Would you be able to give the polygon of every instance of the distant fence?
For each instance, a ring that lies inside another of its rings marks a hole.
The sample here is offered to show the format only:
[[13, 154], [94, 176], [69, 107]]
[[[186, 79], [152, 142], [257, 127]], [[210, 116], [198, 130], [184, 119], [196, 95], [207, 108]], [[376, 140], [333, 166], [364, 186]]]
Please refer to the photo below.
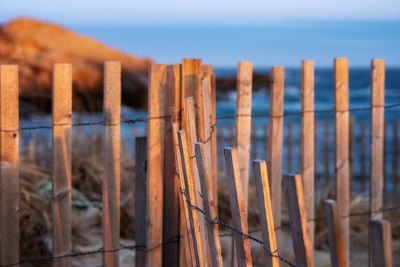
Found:
[[[234, 115], [217, 117], [215, 78], [212, 66], [202, 64], [199, 59], [183, 59], [182, 64], [168, 65], [153, 64], [149, 69], [148, 117], [143, 119], [121, 119], [121, 66], [119, 62], [106, 62], [104, 66], [104, 120], [100, 122], [72, 124], [72, 66], [68, 64], [56, 64], [53, 68], [53, 125], [20, 128], [18, 112], [18, 67], [13, 65], [0, 65], [0, 143], [1, 159], [0, 182], [0, 266], [18, 266], [27, 263], [38, 264], [42, 261], [52, 261], [54, 266], [71, 266], [71, 259], [75, 256], [102, 253], [104, 266], [119, 266], [119, 250], [136, 249], [136, 266], [223, 266], [219, 227], [231, 230], [234, 238], [234, 259], [236, 266], [252, 266], [250, 241], [256, 243], [265, 253], [266, 266], [313, 266], [314, 222], [322, 220], [327, 221], [332, 265], [337, 266], [349, 266], [350, 220], [352, 216], [365, 216], [370, 219], [370, 250], [372, 266], [392, 266], [390, 222], [383, 219], [383, 213], [400, 209], [396, 206], [384, 207], [384, 178], [385, 110], [399, 107], [400, 103], [388, 106], [384, 102], [384, 64], [382, 60], [372, 60], [371, 88], [372, 104], [364, 109], [371, 111], [371, 138], [364, 137], [364, 146], [370, 145], [370, 207], [367, 213], [350, 214], [351, 154], [352, 124], [350, 119], [348, 61], [342, 58], [334, 61], [335, 110], [314, 110], [314, 62], [302, 61], [302, 98], [301, 123], [297, 132], [290, 123], [285, 139], [289, 150], [294, 146], [293, 136], [300, 136], [299, 174], [283, 174], [283, 160], [291, 171], [294, 160], [292, 150], [283, 159], [284, 117], [290, 115], [284, 112], [284, 67], [272, 67], [270, 114], [252, 114], [252, 63], [239, 62], [237, 81], [237, 109]], [[52, 166], [53, 258], [20, 259], [19, 242], [19, 137], [21, 130], [52, 129]], [[94, 251], [74, 254], [72, 250], [71, 215], [72, 176], [71, 171], [71, 127], [104, 125], [104, 147], [103, 162], [105, 173], [103, 184], [103, 249]], [[120, 186], [121, 176], [120, 163], [121, 123], [133, 124], [137, 122], [147, 122], [147, 136], [136, 138], [135, 155], [135, 193], [135, 220], [136, 246], [120, 247]], [[336, 200], [326, 200], [326, 218], [315, 218], [315, 180], [317, 167], [327, 154], [324, 149], [316, 150], [315, 117], [316, 112], [332, 112], [336, 115], [334, 124]], [[228, 188], [232, 219], [231, 225], [218, 218], [218, 165], [218, 161], [225, 161], [225, 182]], [[250, 235], [248, 227], [248, 190], [250, 171], [255, 180], [257, 201], [261, 226], [262, 240]], [[282, 257], [280, 244], [282, 232], [282, 196], [285, 196], [295, 255], [294, 260]], [[267, 141], [264, 156], [267, 160], [255, 160], [250, 167], [250, 159], [258, 157], [258, 138], [251, 131], [259, 133], [251, 118], [258, 116], [270, 117], [264, 136]], [[219, 140], [217, 120], [235, 119], [235, 129], [230, 129], [232, 147], [225, 148], [223, 157], [218, 154], [218, 147], [225, 144]]]

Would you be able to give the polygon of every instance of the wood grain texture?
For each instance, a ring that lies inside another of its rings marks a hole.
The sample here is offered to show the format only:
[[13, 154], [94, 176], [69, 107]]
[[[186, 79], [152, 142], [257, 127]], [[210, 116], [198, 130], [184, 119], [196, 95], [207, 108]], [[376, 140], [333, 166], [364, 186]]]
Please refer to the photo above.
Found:
[[301, 175], [303, 179], [305, 201], [309, 223], [308, 224], [311, 242], [314, 243], [314, 224], [313, 220], [315, 215], [315, 199], [314, 192], [315, 188], [314, 184], [315, 174], [315, 167], [314, 162], [315, 158], [314, 151], [314, 140], [315, 142], [314, 130], [314, 62], [310, 60], [304, 60], [302, 63], [302, 78], [301, 82], [302, 102], [301, 138]]
[[185, 200], [190, 202], [189, 207], [189, 217], [191, 229], [196, 265], [197, 267], [205, 266], [204, 251], [201, 228], [200, 229], [201, 223], [199, 219], [199, 212], [194, 207], [198, 205], [196, 196], [196, 192], [197, 192], [194, 180], [192, 166], [189, 151], [189, 144], [184, 131], [178, 131], [178, 137], [180, 153], [182, 164], [183, 178], [185, 182]]
[[[239, 230], [243, 233], [248, 234], [248, 226], [246, 209], [241, 176], [240, 175], [240, 171], [238, 159], [238, 154], [236, 148], [225, 148], [224, 150], [226, 171], [226, 182], [228, 187], [233, 227]], [[252, 261], [250, 247], [250, 243], [249, 238], [234, 231], [234, 237], [236, 249], [236, 259], [238, 267], [252, 266]]]
[[[262, 160], [253, 160], [254, 171], [254, 175], [256, 183], [257, 202], [258, 206], [260, 222], [261, 226], [261, 230], [264, 246], [269, 252], [274, 255], [278, 255], [278, 249], [275, 234], [275, 230], [273, 218], [273, 214], [270, 195], [270, 190], [268, 178], [267, 167], [266, 162]], [[276, 257], [271, 257], [267, 255], [265, 257], [265, 265], [269, 267], [279, 267], [279, 259]]]
[[372, 219], [381, 219], [383, 214], [379, 211], [383, 208], [384, 180], [384, 116], [385, 94], [385, 68], [384, 61], [380, 59], [376, 59], [371, 62], [372, 73], [371, 78], [371, 141], [371, 160], [370, 171], [371, 175], [370, 196], [370, 210]]
[[[104, 162], [103, 197], [103, 242], [104, 250], [111, 251], [119, 248], [120, 234], [120, 181], [121, 177], [120, 160], [120, 125], [121, 103], [121, 62], [109, 61], [104, 64], [104, 117], [105, 117]], [[103, 266], [119, 266], [119, 252], [103, 253]]]
[[[52, 183], [52, 192], [53, 196], [52, 207], [52, 215], [53, 233], [52, 237], [53, 243], [53, 257], [59, 257], [71, 254], [72, 250], [71, 227], [71, 209], [72, 189], [71, 166], [71, 134], [72, 112], [72, 64], [55, 64], [53, 67], [53, 83], [52, 100], [53, 130], [52, 134], [53, 150]], [[62, 267], [71, 266], [71, 257], [59, 258], [53, 261], [53, 266], [58, 266]]]
[[[284, 67], [273, 67], [272, 72], [272, 76], [273, 82], [271, 90], [270, 102], [269, 145], [268, 157], [269, 161], [268, 172], [269, 170], [269, 182], [271, 190], [271, 199], [274, 217], [274, 223], [275, 227], [281, 227], [281, 213], [282, 191], [281, 187], [282, 179], [282, 156], [283, 134], [283, 121], [284, 87]], [[276, 230], [276, 236], [279, 244], [280, 229]]]
[[[214, 198], [214, 193], [212, 190], [213, 180], [211, 176], [211, 170], [208, 166], [210, 165], [208, 161], [209, 159], [206, 144], [202, 143], [196, 143], [195, 149], [196, 157], [200, 180], [202, 196], [203, 196], [204, 208], [205, 213], [208, 218], [214, 219], [218, 217], [217, 208], [217, 199]], [[206, 226], [208, 241], [208, 245], [211, 257], [211, 266], [216, 267], [222, 267], [223, 265], [220, 240], [219, 235], [219, 228], [218, 224], [214, 224], [206, 221]]]
[[336, 199], [339, 209], [339, 213], [341, 218], [341, 228], [343, 232], [343, 236], [345, 245], [346, 257], [349, 258], [349, 252], [350, 232], [349, 219], [348, 215], [350, 211], [350, 179], [349, 156], [349, 81], [348, 60], [344, 58], [337, 58], [334, 62], [335, 104], [335, 159], [336, 189]]
[[183, 193], [186, 191], [185, 182], [183, 176], [182, 161], [180, 152], [180, 148], [178, 138], [178, 128], [177, 123], [173, 121], [172, 124], [172, 131], [174, 150], [178, 178], [179, 180], [179, 199], [180, 209], [182, 213], [181, 222], [181, 231], [180, 231], [183, 235], [181, 240], [184, 241], [180, 243], [184, 245], [184, 246], [180, 248], [180, 259], [179, 266], [196, 266], [195, 255], [193, 241], [191, 232], [191, 228], [189, 215], [190, 209]]
[[164, 160], [164, 142], [165, 120], [158, 117], [165, 116], [166, 105], [167, 65], [155, 64], [150, 66], [148, 98], [148, 117], [150, 118], [147, 124], [147, 146], [148, 166], [152, 166], [147, 171], [147, 248], [149, 251], [147, 254], [147, 266], [162, 266], [162, 246], [160, 246], [163, 240], [163, 225], [162, 221], [163, 217], [163, 196], [164, 192], [163, 188]]
[[371, 238], [372, 250], [371, 248], [372, 256], [372, 267], [392, 267], [393, 265], [392, 246], [392, 242], [391, 225], [389, 221], [379, 219], [377, 220], [371, 220], [370, 224], [371, 234]]
[[[163, 213], [163, 240], [166, 242], [175, 238], [180, 235], [179, 226], [179, 185], [177, 176], [175, 171], [176, 167], [172, 136], [172, 124], [168, 122], [165, 125], [164, 150], [164, 202], [164, 210], [168, 211]], [[181, 108], [181, 88], [180, 81], [181, 69], [179, 64], [168, 65], [167, 70], [166, 105], [165, 114], [167, 114], [172, 109], [179, 112]], [[168, 243], [163, 246], [163, 262], [164, 266], [177, 266], [179, 263], [179, 243]], [[180, 121], [178, 115], [177, 121], [178, 125]]]
[[236, 139], [235, 146], [237, 149], [239, 164], [241, 181], [242, 183], [246, 211], [248, 204], [248, 194], [249, 172], [250, 157], [251, 137], [251, 119], [252, 97], [252, 85], [253, 67], [251, 62], [241, 62], [238, 64], [237, 81], [236, 122]]
[[[147, 137], [137, 137], [135, 140], [135, 201], [135, 245], [145, 246], [146, 242], [146, 214], [147, 210], [146, 203], [146, 189], [147, 157]], [[135, 267], [146, 267], [146, 253], [144, 250], [138, 249], [135, 255]]]
[[300, 267], [305, 266], [309, 267], [314, 266], [313, 255], [313, 250], [308, 231], [307, 220], [307, 213], [304, 200], [303, 190], [302, 179], [300, 175], [285, 175], [283, 179], [284, 190], [288, 207], [289, 219], [296, 261], [296, 266]]
[[18, 263], [20, 258], [20, 246], [19, 209], [19, 114], [18, 95], [19, 91], [18, 70], [18, 66], [14, 65], [0, 65], [0, 129], [1, 133], [0, 140], [0, 158], [1, 162], [0, 171], [0, 251], [0, 264], [15, 264], [19, 267]]
[[344, 267], [348, 266], [347, 258], [345, 253], [345, 249], [343, 237], [343, 234], [340, 227], [340, 219], [337, 206], [336, 201], [329, 199], [325, 201], [325, 205], [326, 213], [328, 228], [328, 235], [330, 251], [330, 255], [332, 267]]

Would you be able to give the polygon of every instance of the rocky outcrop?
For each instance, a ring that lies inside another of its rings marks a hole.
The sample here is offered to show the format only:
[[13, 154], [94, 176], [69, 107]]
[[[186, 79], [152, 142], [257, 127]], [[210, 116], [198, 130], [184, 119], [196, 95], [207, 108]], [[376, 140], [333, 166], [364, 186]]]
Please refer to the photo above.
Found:
[[40, 21], [30, 18], [18, 18], [0, 26], [0, 64], [19, 64], [20, 98], [22, 102], [31, 104], [43, 111], [51, 111], [51, 78], [52, 64], [60, 62], [71, 63], [73, 67], [74, 99], [73, 100], [74, 110], [85, 111], [92, 111], [101, 110], [102, 106], [103, 62], [107, 60], [116, 60], [122, 62], [122, 103], [136, 108], [145, 107], [147, 98], [147, 69], [152, 60], [145, 58], [138, 58], [108, 47], [96, 40], [77, 34], [57, 25]]

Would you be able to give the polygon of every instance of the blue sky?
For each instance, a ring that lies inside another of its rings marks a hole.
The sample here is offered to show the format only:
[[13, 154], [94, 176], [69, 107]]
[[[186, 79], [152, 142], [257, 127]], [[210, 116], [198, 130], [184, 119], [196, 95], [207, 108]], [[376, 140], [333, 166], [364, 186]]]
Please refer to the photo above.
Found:
[[0, 23], [18, 16], [30, 16], [61, 24], [73, 30], [100, 40], [111, 46], [135, 55], [151, 57], [158, 62], [165, 63], [179, 62], [182, 57], [202, 57], [205, 62], [220, 66], [233, 67], [239, 60], [248, 60], [261, 67], [273, 65], [299, 66], [301, 59], [308, 58], [315, 60], [317, 66], [332, 66], [333, 58], [339, 56], [348, 57], [352, 66], [368, 67], [371, 58], [382, 57], [389, 66], [400, 66], [400, 0], [279, 0], [275, 1], [259, 0], [98, 0], [0, 0]]
[[260, 24], [282, 20], [317, 20], [321, 19], [328, 20], [400, 20], [400, 0], [281, 0], [277, 1], [259, 0], [138, 0], [55, 0], [0, 0], [0, 20], [4, 21], [16, 16], [28, 15], [69, 25], [98, 24], [129, 24], [133, 25], [170, 24]]

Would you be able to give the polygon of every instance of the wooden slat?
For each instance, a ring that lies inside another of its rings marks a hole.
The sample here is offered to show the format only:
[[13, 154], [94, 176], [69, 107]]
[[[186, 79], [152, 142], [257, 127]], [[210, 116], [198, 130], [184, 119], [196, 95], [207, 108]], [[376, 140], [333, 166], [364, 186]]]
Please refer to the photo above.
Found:
[[392, 250], [392, 242], [391, 225], [389, 221], [379, 219], [377, 220], [372, 220], [370, 224], [371, 233], [372, 255], [372, 267], [393, 267]]
[[343, 234], [345, 247], [346, 257], [349, 258], [349, 246], [350, 234], [349, 219], [348, 215], [350, 211], [350, 180], [349, 157], [349, 81], [348, 60], [344, 58], [337, 58], [334, 65], [335, 81], [335, 143], [335, 154], [336, 192], [336, 199], [339, 209], [339, 213], [341, 218], [341, 227]]
[[302, 60], [302, 79], [301, 83], [302, 97], [302, 109], [301, 132], [301, 175], [303, 179], [305, 203], [309, 222], [308, 227], [312, 244], [314, 241], [314, 224], [313, 220], [315, 215], [315, 202], [314, 189], [315, 169], [314, 162], [315, 158], [314, 141], [315, 141], [314, 130], [314, 62], [310, 60]]
[[273, 82], [271, 90], [270, 103], [270, 118], [269, 131], [270, 129], [269, 138], [269, 164], [268, 168], [269, 174], [269, 179], [271, 191], [271, 199], [274, 217], [274, 224], [278, 229], [276, 232], [276, 236], [279, 244], [281, 220], [281, 213], [282, 191], [281, 187], [282, 179], [282, 156], [283, 134], [283, 116], [284, 94], [284, 67], [273, 67], [272, 72], [272, 76]]
[[[237, 149], [233, 148], [225, 148], [224, 150], [226, 170], [226, 182], [228, 187], [233, 227], [239, 230], [244, 234], [248, 234], [248, 226], [243, 189], [239, 166]], [[237, 263], [239, 267], [252, 266], [252, 262], [249, 238], [237, 232], [234, 232], [234, 236], [236, 248]]]
[[333, 267], [344, 267], [348, 266], [347, 257], [346, 259], [345, 250], [343, 236], [340, 227], [340, 220], [338, 212], [338, 208], [336, 202], [336, 201], [329, 199], [325, 201], [326, 214], [328, 227], [328, 236], [330, 249], [330, 253], [331, 263]]
[[0, 172], [0, 251], [0, 264], [6, 265], [11, 263], [18, 267], [20, 249], [19, 208], [19, 142], [19, 118], [18, 95], [19, 90], [18, 73], [18, 66], [14, 65], [0, 65], [0, 129], [1, 133], [0, 140], [0, 157], [1, 161]]
[[237, 83], [236, 122], [236, 139], [235, 146], [237, 149], [241, 181], [243, 188], [243, 194], [246, 211], [248, 204], [248, 194], [249, 172], [250, 156], [251, 134], [251, 119], [252, 97], [252, 85], [253, 67], [251, 62], [241, 62], [238, 64], [237, 79]]
[[[262, 235], [264, 246], [272, 255], [278, 255], [278, 249], [275, 234], [271, 201], [270, 196], [270, 192], [266, 162], [262, 160], [256, 160], [253, 162], [254, 170], [254, 175], [256, 182], [257, 202], [259, 211], [259, 215]], [[276, 257], [271, 257], [267, 255], [265, 260], [266, 266], [271, 267], [279, 267], [279, 259]]]
[[[165, 126], [164, 149], [164, 206], [164, 210], [168, 211], [163, 214], [163, 240], [167, 242], [178, 237], [180, 235], [179, 228], [179, 185], [175, 170], [176, 168], [175, 157], [173, 148], [172, 133], [172, 123], [166, 123]], [[179, 63], [174, 65], [168, 65], [167, 70], [166, 105], [165, 114], [167, 114], [172, 109], [178, 111], [181, 109], [180, 74], [180, 67]], [[169, 242], [163, 246], [163, 262], [164, 266], [177, 266], [179, 263], [179, 243]]]
[[[65, 255], [71, 254], [72, 250], [71, 229], [71, 198], [72, 193], [71, 164], [71, 134], [72, 112], [72, 68], [71, 64], [55, 64], [53, 68], [53, 90], [52, 94], [53, 134], [52, 138], [53, 144], [53, 157], [52, 184], [53, 201], [52, 205], [53, 241], [53, 257], [61, 257]], [[59, 258], [53, 261], [53, 266], [71, 266], [71, 257], [65, 257]]]
[[179, 266], [195, 266], [195, 255], [190, 223], [188, 203], [185, 198], [183, 194], [186, 190], [185, 183], [183, 176], [182, 163], [178, 138], [178, 127], [176, 122], [172, 120], [172, 131], [175, 159], [176, 165], [179, 184], [179, 198], [180, 210], [182, 211], [181, 226], [180, 232], [184, 235], [183, 236], [180, 243], [184, 246], [180, 248], [180, 259]]
[[[136, 245], [145, 246], [141, 248], [145, 248], [146, 242], [146, 217], [145, 215], [147, 211], [146, 208], [146, 191], [147, 155], [147, 137], [137, 137], [135, 140], [135, 202], [135, 241]], [[140, 267], [146, 267], [146, 254], [145, 249], [137, 249], [135, 256], [135, 266]]]
[[105, 251], [113, 251], [103, 254], [103, 266], [119, 266], [119, 253], [115, 250], [119, 248], [120, 232], [120, 177], [121, 173], [120, 166], [120, 124], [121, 102], [121, 62], [109, 61], [104, 64], [104, 102], [105, 132], [104, 166], [103, 195], [103, 245]]
[[180, 153], [182, 164], [183, 177], [185, 182], [185, 200], [190, 201], [189, 212], [189, 217], [193, 242], [193, 246], [195, 254], [196, 267], [204, 266], [205, 261], [204, 256], [204, 250], [203, 246], [202, 235], [200, 227], [201, 223], [199, 219], [199, 212], [193, 207], [197, 206], [196, 191], [194, 180], [193, 173], [189, 151], [189, 144], [184, 131], [178, 131], [178, 137]]
[[302, 179], [300, 175], [285, 175], [283, 179], [284, 190], [288, 207], [289, 219], [296, 261], [296, 266], [300, 267], [305, 266], [309, 267], [314, 266], [313, 255], [313, 250], [311, 242], [309, 235], [307, 223], [307, 213], [304, 200], [303, 190]]
[[147, 124], [147, 146], [148, 166], [150, 166], [147, 171], [147, 234], [147, 249], [149, 250], [147, 254], [147, 266], [162, 266], [162, 248], [161, 244], [163, 240], [162, 236], [163, 202], [163, 185], [164, 161], [164, 140], [165, 120], [158, 117], [165, 116], [166, 94], [166, 77], [167, 69], [166, 65], [154, 64], [150, 66], [148, 98], [148, 114], [149, 120]]
[[385, 94], [385, 70], [384, 61], [380, 59], [374, 59], [371, 64], [372, 71], [371, 84], [371, 154], [371, 160], [370, 171], [371, 175], [370, 194], [370, 203], [371, 219], [378, 219], [382, 218], [382, 214], [381, 209], [383, 208], [384, 180], [384, 116]]
[[[202, 143], [196, 143], [195, 149], [196, 155], [197, 164], [199, 173], [201, 188], [202, 196], [203, 196], [204, 208], [205, 213], [208, 218], [214, 219], [218, 217], [217, 208], [217, 199], [214, 198], [214, 194], [212, 190], [212, 186], [213, 182], [211, 175], [211, 169], [208, 168], [209, 165], [206, 144]], [[213, 224], [209, 221], [206, 225], [208, 239], [209, 249], [211, 256], [211, 266], [215, 267], [218, 266], [222, 267], [223, 265], [222, 257], [221, 252], [221, 247], [219, 235], [219, 228], [218, 224]]]

